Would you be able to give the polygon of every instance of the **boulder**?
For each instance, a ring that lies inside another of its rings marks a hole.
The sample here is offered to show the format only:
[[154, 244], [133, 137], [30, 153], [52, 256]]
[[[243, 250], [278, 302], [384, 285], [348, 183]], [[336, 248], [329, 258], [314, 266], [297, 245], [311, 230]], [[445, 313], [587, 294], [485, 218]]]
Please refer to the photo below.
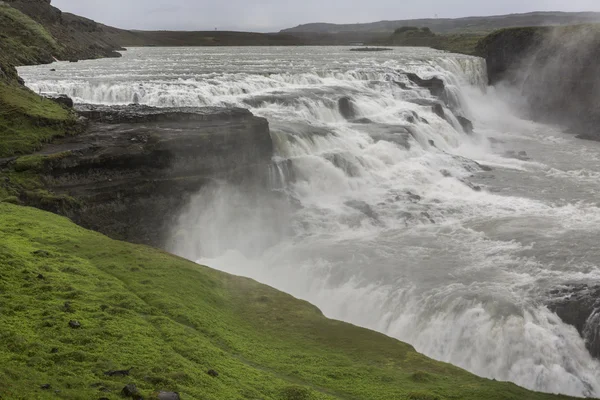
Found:
[[550, 292], [550, 299], [547, 305], [549, 309], [556, 313], [564, 322], [575, 327], [584, 339], [587, 348], [592, 356], [600, 359], [600, 285], [575, 284], [555, 289]]
[[63, 106], [69, 108], [73, 108], [74, 106], [74, 102], [69, 96], [62, 94], [54, 96], [47, 96], [47, 98]]
[[347, 97], [342, 97], [338, 102], [338, 106], [340, 114], [345, 118], [345, 119], [350, 120], [354, 119], [356, 116], [356, 112], [354, 104], [351, 98]]

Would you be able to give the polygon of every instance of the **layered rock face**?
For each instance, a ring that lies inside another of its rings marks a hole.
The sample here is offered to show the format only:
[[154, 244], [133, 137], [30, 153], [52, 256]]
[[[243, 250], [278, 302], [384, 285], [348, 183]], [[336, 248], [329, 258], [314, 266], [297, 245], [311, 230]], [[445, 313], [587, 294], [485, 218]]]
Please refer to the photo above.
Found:
[[56, 211], [65, 214], [79, 224], [120, 239], [160, 246], [173, 220], [192, 195], [205, 185], [216, 180], [259, 183], [266, 182], [273, 153], [273, 148], [267, 120], [253, 116], [248, 110], [207, 108], [195, 109], [156, 109], [144, 106], [98, 107], [86, 106], [77, 111], [90, 120], [89, 125], [84, 134], [54, 142], [40, 153], [47, 156], [44, 169], [44, 183], [51, 192], [73, 196], [77, 205]]
[[504, 30], [491, 35], [480, 43], [478, 52], [487, 59], [489, 77], [492, 84], [502, 81], [508, 82], [521, 90], [529, 105], [530, 116], [535, 120], [563, 125], [585, 139], [600, 140], [600, 63], [600, 29], [595, 26], [576, 26], [561, 28], [520, 28]]

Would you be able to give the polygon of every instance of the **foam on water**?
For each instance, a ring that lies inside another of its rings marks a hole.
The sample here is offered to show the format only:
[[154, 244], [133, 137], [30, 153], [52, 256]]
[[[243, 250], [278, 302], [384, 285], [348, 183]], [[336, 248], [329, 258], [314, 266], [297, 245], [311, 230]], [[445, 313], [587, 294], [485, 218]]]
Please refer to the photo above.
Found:
[[[172, 251], [230, 273], [248, 276], [315, 303], [328, 316], [371, 328], [408, 342], [427, 355], [460, 366], [485, 377], [511, 381], [532, 389], [583, 396], [600, 396], [600, 363], [591, 357], [576, 329], [565, 324], [545, 306], [548, 291], [559, 284], [600, 280], [599, 253], [593, 239], [600, 231], [600, 209], [591, 196], [599, 187], [600, 147], [584, 146], [558, 130], [520, 119], [517, 104], [506, 92], [487, 87], [484, 60], [423, 49], [399, 49], [387, 54], [356, 54], [341, 48], [221, 48], [213, 49], [132, 49], [121, 59], [55, 65], [58, 72], [49, 72], [47, 67], [25, 67], [20, 71], [33, 91], [67, 93], [77, 101], [108, 104], [139, 103], [158, 106], [242, 106], [269, 120], [276, 153], [271, 171], [272, 191], [249, 184], [208, 186], [194, 197], [174, 229]], [[415, 72], [422, 78], [440, 77], [446, 84], [445, 119], [433, 111], [431, 106], [440, 100], [411, 82], [404, 73]], [[350, 122], [340, 113], [338, 101], [344, 97], [351, 99], [356, 115]], [[475, 122], [475, 134], [467, 135], [455, 116], [466, 116]], [[506, 152], [526, 151], [527, 157], [509, 157]], [[575, 257], [571, 247], [576, 243], [581, 250]], [[488, 172], [480, 164], [494, 167]]]

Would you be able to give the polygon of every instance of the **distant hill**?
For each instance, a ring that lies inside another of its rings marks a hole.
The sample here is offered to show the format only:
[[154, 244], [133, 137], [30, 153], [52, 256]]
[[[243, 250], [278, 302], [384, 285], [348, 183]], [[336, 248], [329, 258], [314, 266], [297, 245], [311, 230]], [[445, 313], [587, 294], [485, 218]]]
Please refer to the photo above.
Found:
[[294, 28], [282, 30], [281, 33], [296, 34], [345, 34], [349, 32], [371, 34], [390, 34], [398, 28], [405, 26], [420, 27], [429, 27], [433, 32], [442, 34], [455, 33], [488, 33], [497, 29], [530, 26], [550, 26], [595, 23], [600, 22], [600, 12], [579, 12], [575, 13], [559, 12], [531, 12], [533, 13], [493, 16], [471, 17], [452, 19], [443, 18], [435, 19], [420, 19], [387, 21], [359, 24], [342, 24], [314, 23], [301, 25]]

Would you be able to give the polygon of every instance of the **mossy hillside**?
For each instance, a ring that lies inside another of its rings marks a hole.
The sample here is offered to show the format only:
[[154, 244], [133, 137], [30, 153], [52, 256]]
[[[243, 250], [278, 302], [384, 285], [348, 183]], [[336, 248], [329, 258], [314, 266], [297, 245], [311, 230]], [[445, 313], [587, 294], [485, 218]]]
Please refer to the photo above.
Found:
[[18, 155], [28, 154], [41, 148], [43, 144], [49, 142], [54, 138], [77, 133], [76, 115], [71, 111], [52, 101], [41, 97], [32, 92], [28, 89], [16, 83], [6, 83], [0, 82], [0, 158]]
[[0, 63], [16, 65], [24, 65], [53, 62], [53, 54], [61, 52], [61, 47], [47, 30], [40, 24], [18, 10], [6, 4], [0, 4]]
[[[419, 354], [410, 346], [380, 334], [326, 318], [314, 306], [251, 280], [224, 274], [151, 248], [116, 241], [79, 227], [64, 218], [34, 209], [0, 202], [0, 399], [67, 399], [120, 398], [119, 392], [127, 382], [136, 384], [143, 395], [150, 396], [158, 390], [177, 390], [184, 399], [271, 399], [292, 400], [315, 399], [532, 399], [564, 399], [568, 397], [528, 392], [512, 384], [482, 379], [450, 365], [434, 361]], [[130, 376], [108, 376], [104, 372], [132, 368]], [[69, 321], [82, 323], [79, 329], [70, 328]], [[217, 377], [209, 376], [208, 370], [219, 372]], [[51, 384], [51, 389], [40, 389], [43, 384]]]
[[399, 28], [385, 41], [381, 44], [387, 45], [400, 46], [408, 46], [429, 47], [441, 50], [471, 55], [475, 55], [478, 42], [485, 36], [475, 33], [447, 34], [436, 34], [428, 28], [408, 27]]

